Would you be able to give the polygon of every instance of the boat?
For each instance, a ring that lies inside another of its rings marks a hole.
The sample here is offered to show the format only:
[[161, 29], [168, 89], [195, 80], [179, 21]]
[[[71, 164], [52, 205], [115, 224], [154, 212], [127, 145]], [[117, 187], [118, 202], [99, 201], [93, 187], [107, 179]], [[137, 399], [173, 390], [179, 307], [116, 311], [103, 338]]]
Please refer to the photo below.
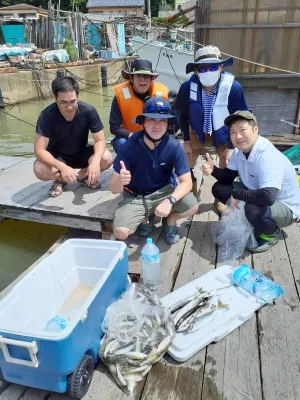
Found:
[[184, 43], [177, 43], [157, 41], [150, 41], [141, 37], [133, 37], [132, 42], [136, 52], [140, 58], [145, 58], [151, 60], [154, 71], [160, 74], [159, 80], [171, 90], [179, 90], [180, 85], [185, 81], [189, 79], [191, 74], [186, 75], [185, 68], [187, 63], [194, 61], [193, 52], [188, 49], [188, 44]]

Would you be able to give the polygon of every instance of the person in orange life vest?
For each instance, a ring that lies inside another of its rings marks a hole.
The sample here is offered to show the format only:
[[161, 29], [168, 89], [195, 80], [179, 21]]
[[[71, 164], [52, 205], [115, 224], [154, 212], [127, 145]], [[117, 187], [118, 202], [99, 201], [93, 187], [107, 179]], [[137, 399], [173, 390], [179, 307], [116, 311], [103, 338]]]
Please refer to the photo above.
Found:
[[151, 61], [144, 59], [135, 59], [131, 65], [131, 71], [122, 70], [122, 75], [126, 82], [119, 84], [114, 87], [115, 91], [115, 96], [112, 103], [109, 122], [111, 132], [115, 137], [111, 143], [114, 150], [117, 154], [120, 146], [124, 144], [133, 133], [142, 129], [141, 125], [135, 123], [136, 116], [142, 113], [144, 104], [149, 98], [158, 97], [168, 100], [168, 88], [164, 85], [154, 81], [159, 75], [153, 72]]

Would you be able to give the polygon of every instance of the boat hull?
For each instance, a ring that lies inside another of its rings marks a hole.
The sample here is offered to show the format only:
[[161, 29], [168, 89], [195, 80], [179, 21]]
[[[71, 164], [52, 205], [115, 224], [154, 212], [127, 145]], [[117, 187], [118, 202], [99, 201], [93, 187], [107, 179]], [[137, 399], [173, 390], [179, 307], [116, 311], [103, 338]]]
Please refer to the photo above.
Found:
[[185, 74], [186, 63], [193, 62], [193, 54], [194, 53], [182, 50], [175, 50], [165, 46], [167, 43], [159, 42], [150, 42], [145, 39], [133, 37], [132, 41], [136, 51], [140, 58], [149, 59], [152, 63], [154, 71], [160, 74], [159, 81], [169, 87], [169, 90], [178, 90], [181, 84], [189, 78], [191, 74]]

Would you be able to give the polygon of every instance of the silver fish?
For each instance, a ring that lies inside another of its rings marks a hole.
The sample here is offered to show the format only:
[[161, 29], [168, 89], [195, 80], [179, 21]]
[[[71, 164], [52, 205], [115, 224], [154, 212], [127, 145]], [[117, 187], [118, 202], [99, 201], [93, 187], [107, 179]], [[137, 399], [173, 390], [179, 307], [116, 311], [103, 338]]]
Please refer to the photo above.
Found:
[[121, 385], [122, 386], [126, 386], [126, 382], [123, 377], [120, 371], [120, 369], [117, 363], [116, 366], [117, 377]]
[[148, 356], [146, 354], [139, 352], [128, 352], [124, 354], [124, 356], [132, 359], [139, 360], [145, 360]]

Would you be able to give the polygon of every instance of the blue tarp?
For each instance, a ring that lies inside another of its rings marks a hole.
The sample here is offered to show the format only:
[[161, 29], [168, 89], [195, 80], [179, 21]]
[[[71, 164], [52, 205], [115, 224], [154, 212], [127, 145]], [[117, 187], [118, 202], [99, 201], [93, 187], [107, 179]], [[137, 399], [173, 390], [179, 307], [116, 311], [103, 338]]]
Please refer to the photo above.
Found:
[[[68, 29], [66, 25], [61, 24], [59, 27], [58, 43], [60, 44], [65, 42], [65, 39], [68, 38]], [[57, 28], [56, 24], [53, 24], [54, 32], [54, 40], [55, 48], [58, 48], [58, 45], [56, 45], [56, 32]]]
[[119, 52], [121, 56], [122, 56], [126, 55], [125, 40], [125, 34], [124, 23], [120, 24], [117, 24], [117, 35]]
[[25, 42], [24, 35], [24, 26], [22, 25], [2, 25], [2, 30], [4, 38], [5, 43], [10, 43], [14, 46], [18, 43], [23, 43]]
[[93, 25], [99, 26], [99, 28], [102, 24], [98, 22], [97, 22], [93, 24], [91, 23], [89, 23], [87, 27], [87, 43], [95, 48], [95, 49], [99, 50], [100, 48], [100, 36], [99, 32], [95, 26]]

